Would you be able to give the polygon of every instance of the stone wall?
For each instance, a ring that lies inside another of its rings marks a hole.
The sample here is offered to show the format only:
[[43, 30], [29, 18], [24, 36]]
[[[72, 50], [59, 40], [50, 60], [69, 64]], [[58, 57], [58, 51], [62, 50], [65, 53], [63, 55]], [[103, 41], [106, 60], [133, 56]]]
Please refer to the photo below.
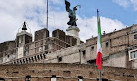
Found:
[[[6, 41], [8, 42], [0, 43], [0, 63], [7, 62], [13, 59], [15, 59], [16, 55], [16, 47], [15, 49], [16, 46], [15, 41]], [[14, 48], [14, 49], [13, 50], [13, 48]], [[8, 50], [8, 51], [7, 52], [7, 50]]]
[[[53, 75], [56, 76], [57, 80], [58, 81], [77, 81], [78, 79], [78, 77], [83, 77], [83, 81], [97, 81], [98, 75], [98, 70], [95, 66], [82, 64], [57, 64], [51, 63], [53, 64], [34, 64], [16, 65], [0, 65], [0, 78], [6, 79], [4, 80], [7, 81], [25, 81], [25, 77], [27, 76], [31, 76], [30, 81], [52, 81], [50, 80]], [[137, 70], [133, 69], [135, 70], [120, 68], [103, 67], [102, 72], [102, 78], [107, 80], [102, 80], [105, 81], [136, 81], [137, 79]]]
[[[8, 41], [6, 42], [0, 43], [0, 52], [1, 52], [12, 49], [16, 47], [15, 41]], [[0, 56], [1, 56], [1, 55], [0, 54]]]
[[35, 41], [36, 41], [47, 38], [48, 36], [49, 38], [49, 31], [45, 28], [40, 30], [39, 30], [35, 32]]
[[127, 61], [125, 60], [127, 60], [126, 56], [127, 58], [127, 53], [124, 51], [122, 51], [115, 54], [111, 55], [109, 55], [109, 56], [104, 58], [103, 61], [103, 66], [107, 66], [116, 67], [124, 67], [122, 68], [127, 67]]

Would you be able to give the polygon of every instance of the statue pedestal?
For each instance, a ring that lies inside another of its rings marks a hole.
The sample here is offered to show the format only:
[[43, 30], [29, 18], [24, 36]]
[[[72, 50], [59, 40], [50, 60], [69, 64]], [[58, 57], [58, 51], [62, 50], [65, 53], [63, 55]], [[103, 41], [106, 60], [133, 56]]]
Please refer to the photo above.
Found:
[[77, 45], [80, 44], [79, 31], [81, 30], [77, 27], [75, 26], [71, 26], [66, 29], [67, 33], [67, 35], [72, 36], [77, 39]]

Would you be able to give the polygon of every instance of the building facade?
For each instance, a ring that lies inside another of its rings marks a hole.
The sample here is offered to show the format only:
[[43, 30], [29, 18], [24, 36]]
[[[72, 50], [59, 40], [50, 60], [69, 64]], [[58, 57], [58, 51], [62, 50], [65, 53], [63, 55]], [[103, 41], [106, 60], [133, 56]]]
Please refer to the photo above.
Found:
[[[0, 60], [1, 64], [6, 63], [24, 64], [25, 63], [71, 63], [86, 64], [90, 63], [91, 64], [95, 64], [96, 60], [96, 49], [97, 39], [98, 38], [94, 37], [87, 40], [86, 39], [86, 43], [82, 43], [77, 45], [76, 40], [76, 39], [71, 36], [67, 35], [66, 35], [64, 31], [58, 29], [54, 31], [53, 30], [52, 37], [49, 37], [49, 32], [47, 29], [43, 29], [35, 32], [35, 41], [32, 42], [32, 36], [25, 31], [22, 31], [20, 35], [18, 32], [15, 42], [13, 41], [11, 41], [5, 42], [0, 44], [1, 50], [0, 54], [1, 58]], [[137, 59], [136, 61], [137, 55], [137, 51], [136, 53], [137, 47], [137, 39], [137, 25], [133, 25], [133, 26], [120, 30], [112, 32], [107, 34], [103, 34], [102, 37], [103, 61], [103, 65], [106, 66], [119, 67], [136, 69], [137, 67]]]
[[[82, 80], [89, 81], [96, 81], [98, 77], [97, 78], [96, 58], [97, 41], [97, 37], [93, 37], [89, 39], [87, 39], [85, 43], [81, 41], [78, 35], [79, 29], [75, 30], [73, 27], [66, 31], [70, 33], [71, 32], [76, 33], [78, 34], [74, 36], [70, 34], [66, 35], [66, 34], [63, 30], [57, 29], [52, 32], [52, 37], [49, 36], [49, 32], [46, 28], [39, 30], [35, 32], [34, 41], [32, 40], [33, 38], [32, 34], [26, 31], [27, 28], [24, 24], [23, 27], [21, 31], [17, 33], [16, 38], [16, 39], [12, 41], [8, 41], [1, 43], [0, 44], [0, 62], [1, 66], [0, 70], [2, 74], [0, 76], [0, 81], [1, 81], [1, 79], [8, 79], [5, 81], [24, 81], [24, 79], [30, 79], [30, 77], [32, 81], [42, 81], [47, 80], [51, 81], [51, 77], [54, 77], [53, 81], [60, 80], [65, 81], [68, 77], [69, 79], [68, 81]], [[136, 72], [137, 66], [137, 25], [134, 25], [117, 31], [116, 30], [110, 33], [105, 34], [105, 33], [102, 34], [103, 64], [103, 75], [104, 81], [136, 81], [137, 76]], [[25, 71], [27, 72], [23, 72], [22, 67], [26, 67], [24, 66], [28, 67]], [[38, 71], [35, 75], [33, 75], [35, 70]], [[62, 67], [67, 68], [63, 71], [62, 72]], [[92, 71], [89, 70], [89, 66], [90, 67]], [[71, 71], [66, 71], [70, 69], [73, 71]], [[16, 71], [16, 66], [18, 70]], [[71, 77], [71, 72], [72, 72], [72, 76]], [[3, 68], [7, 68], [6, 70]], [[43, 69], [42, 71], [39, 69]], [[43, 70], [47, 69], [46, 71]], [[69, 63], [67, 64], [64, 63]], [[33, 70], [32, 72], [30, 71]], [[123, 72], [128, 72], [126, 73]]]

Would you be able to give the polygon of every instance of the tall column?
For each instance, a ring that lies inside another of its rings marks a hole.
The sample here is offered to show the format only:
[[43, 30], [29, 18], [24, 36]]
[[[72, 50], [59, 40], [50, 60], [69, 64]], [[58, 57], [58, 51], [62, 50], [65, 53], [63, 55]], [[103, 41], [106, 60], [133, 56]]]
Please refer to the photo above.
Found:
[[66, 29], [68, 35], [71, 36], [72, 36], [77, 39], [77, 45], [81, 44], [80, 43], [79, 33], [80, 29], [76, 26], [71, 26]]

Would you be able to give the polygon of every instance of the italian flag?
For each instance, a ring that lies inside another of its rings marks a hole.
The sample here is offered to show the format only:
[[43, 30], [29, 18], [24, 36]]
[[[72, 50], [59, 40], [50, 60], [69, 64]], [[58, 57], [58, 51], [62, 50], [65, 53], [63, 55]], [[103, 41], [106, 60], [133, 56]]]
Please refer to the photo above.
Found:
[[98, 31], [97, 44], [97, 51], [96, 64], [98, 69], [101, 70], [102, 68], [102, 45], [101, 34], [101, 30], [100, 19], [98, 9], [97, 11], [97, 19]]

